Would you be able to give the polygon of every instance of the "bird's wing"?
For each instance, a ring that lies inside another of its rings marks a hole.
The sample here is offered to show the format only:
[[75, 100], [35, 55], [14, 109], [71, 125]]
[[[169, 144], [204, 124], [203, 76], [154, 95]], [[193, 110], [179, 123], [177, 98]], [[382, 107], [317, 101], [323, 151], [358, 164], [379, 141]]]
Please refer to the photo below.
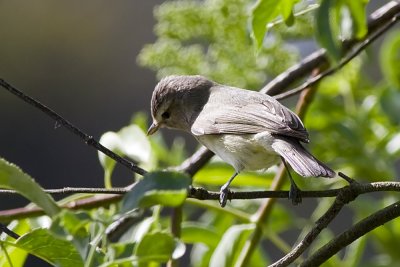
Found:
[[196, 135], [215, 134], [254, 134], [267, 131], [273, 134], [292, 137], [308, 143], [308, 134], [301, 121], [298, 116], [271, 97], [259, 93], [251, 92], [251, 94], [245, 93], [241, 90], [236, 92], [233, 98], [229, 101], [226, 100], [226, 91], [224, 97], [220, 93], [210, 99], [192, 125], [191, 130], [192, 134]]

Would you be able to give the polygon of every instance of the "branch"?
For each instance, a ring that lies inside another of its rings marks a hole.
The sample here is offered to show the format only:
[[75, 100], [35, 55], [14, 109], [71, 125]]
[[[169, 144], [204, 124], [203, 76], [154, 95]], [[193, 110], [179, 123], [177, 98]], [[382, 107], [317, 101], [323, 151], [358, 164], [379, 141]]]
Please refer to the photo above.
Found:
[[123, 158], [118, 155], [102, 145], [91, 136], [85, 133], [51, 109], [44, 105], [38, 101], [25, 94], [8, 83], [4, 80], [0, 78], [0, 86], [21, 99], [27, 103], [38, 109], [56, 121], [56, 126], [61, 125], [83, 140], [86, 144], [105, 154], [117, 162], [131, 170], [137, 174], [144, 175], [147, 171], [141, 168], [134, 163]]
[[400, 216], [400, 201], [399, 201], [374, 213], [366, 218], [362, 220], [332, 240], [322, 247], [310, 257], [301, 263], [300, 266], [319, 266], [339, 251], [367, 233], [384, 224]]
[[[317, 237], [323, 229], [327, 227], [329, 223], [333, 220], [344, 206], [348, 203], [354, 200], [361, 194], [362, 194], [374, 191], [381, 191], [383, 184], [379, 183], [361, 184], [352, 180], [352, 183], [348, 186], [341, 188], [334, 202], [331, 206], [317, 221], [312, 229], [308, 233], [292, 251], [276, 262], [269, 266], [272, 267], [278, 267], [287, 266], [296, 260], [311, 244]], [[398, 191], [399, 182], [389, 182], [390, 191], [395, 190], [393, 191]], [[322, 251], [323, 254], [326, 255], [327, 252]], [[321, 260], [320, 256], [315, 256], [320, 260]], [[361, 230], [357, 228], [356, 232]], [[354, 225], [349, 231], [355, 227]], [[351, 240], [349, 238], [344, 240]], [[378, 221], [373, 223], [379, 223]], [[329, 258], [325, 258], [326, 261]]]
[[[68, 187], [57, 189], [45, 189], [44, 192], [54, 195], [61, 194], [73, 194], [77, 193], [98, 194], [102, 194], [123, 195], [131, 191], [131, 185], [128, 187], [104, 189], [106, 188], [80, 188]], [[264, 190], [262, 191], [229, 191], [228, 198], [232, 200], [241, 200], [273, 198], [288, 198], [290, 192], [286, 190]], [[361, 183], [357, 183], [357, 187], [359, 194], [384, 191], [400, 192], [400, 182], [383, 182]], [[200, 200], [218, 200], [220, 196], [220, 191], [209, 191], [201, 187], [189, 187], [187, 198], [192, 198]], [[301, 194], [303, 198], [318, 198], [335, 197], [346, 187], [340, 187], [342, 188], [323, 190], [302, 190]], [[20, 194], [16, 190], [0, 189], [0, 194]], [[350, 183], [355, 180], [346, 180]]]
[[[130, 191], [129, 187], [108, 189], [100, 188], [67, 188], [58, 189], [49, 189], [44, 191], [51, 194], [84, 193], [103, 194], [108, 195], [96, 196], [72, 202], [62, 207], [72, 209], [88, 209], [100, 206], [105, 206], [120, 200], [124, 194]], [[261, 199], [270, 198], [268, 199], [288, 198], [289, 191], [283, 190], [268, 190], [264, 191], [247, 191], [239, 192], [231, 191], [229, 194], [229, 199]], [[400, 182], [375, 182], [371, 183], [356, 183], [356, 187], [358, 194], [362, 194], [374, 192], [400, 192]], [[15, 209], [0, 211], [0, 221], [9, 221], [16, 219], [39, 216], [44, 214], [40, 208], [17, 208]], [[207, 189], [196, 187], [192, 187], [188, 189], [188, 198], [203, 200], [218, 200], [220, 193], [206, 190]], [[341, 191], [346, 190], [347, 186], [338, 189], [322, 190], [301, 191], [302, 197], [308, 198], [337, 197]], [[18, 192], [11, 190], [0, 190], [0, 194], [18, 194]]]
[[200, 169], [211, 159], [214, 154], [214, 153], [203, 146], [190, 157], [183, 162], [180, 166], [176, 167], [176, 171], [181, 171], [185, 172], [191, 176], [192, 176]]
[[311, 244], [316, 238], [323, 229], [327, 227], [330, 222], [336, 217], [345, 204], [355, 199], [356, 195], [354, 195], [349, 187], [347, 187], [346, 190], [341, 191], [341, 192], [335, 200], [331, 207], [326, 211], [324, 215], [319, 218], [315, 225], [307, 235], [300, 242], [292, 251], [287, 254], [282, 258], [273, 264], [268, 267], [280, 267], [287, 266], [299, 257]]
[[[45, 192], [49, 194], [68, 194], [79, 193], [98, 194], [124, 194], [130, 191], [131, 190], [127, 187], [123, 188], [88, 188], [76, 187], [78, 188], [72, 187], [64, 187], [66, 188], [54, 189], [48, 189], [42, 190]], [[18, 194], [20, 193], [14, 190], [4, 189], [0, 189], [0, 194]]]
[[6, 226], [1, 223], [0, 224], [0, 234], [4, 232], [6, 234], [11, 237], [15, 239], [18, 239], [20, 236], [16, 233], [11, 230]]
[[[326, 51], [324, 49], [320, 49], [305, 58], [300, 62], [279, 75], [271, 81], [259, 91], [271, 95], [276, 95], [282, 92], [290, 86], [294, 82], [306, 76], [316, 68], [320, 68], [328, 64], [328, 59], [326, 55]], [[371, 14], [368, 23], [368, 35], [369, 35], [389, 21], [400, 12], [400, 3], [395, 1], [391, 1]], [[342, 41], [342, 45], [344, 52], [348, 51], [360, 41], [355, 39], [351, 39]]]
[[392, 27], [398, 22], [400, 18], [400, 14], [397, 14], [386, 24], [375, 32], [368, 38], [367, 38], [356, 48], [348, 54], [345, 58], [341, 60], [339, 64], [335, 66], [312, 78], [298, 87], [291, 90], [287, 92], [276, 95], [275, 98], [278, 100], [284, 99], [296, 94], [304, 90], [309, 87], [314, 85], [324, 78], [328, 76], [333, 74], [344, 67], [348, 63], [358, 55], [365, 50], [368, 45], [369, 45], [382, 35]]
[[[73, 201], [61, 207], [72, 210], [87, 209], [91, 209], [102, 206], [104, 207], [117, 202], [122, 199], [122, 195], [107, 195], [103, 196], [95, 196], [90, 198]], [[7, 210], [0, 211], [0, 221], [5, 223], [9, 223], [13, 220], [17, 220], [45, 215], [44, 211], [40, 208], [36, 207], [32, 208], [28, 208], [24, 207], [25, 208], [19, 208]]]

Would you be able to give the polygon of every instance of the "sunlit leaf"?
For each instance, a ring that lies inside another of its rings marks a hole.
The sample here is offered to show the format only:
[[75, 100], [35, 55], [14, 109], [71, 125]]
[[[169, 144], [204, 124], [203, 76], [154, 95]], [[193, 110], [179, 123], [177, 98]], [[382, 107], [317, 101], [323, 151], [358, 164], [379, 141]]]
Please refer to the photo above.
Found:
[[[196, 173], [193, 180], [196, 184], [221, 186], [233, 175], [234, 171], [233, 167], [227, 164], [220, 162], [214, 162], [209, 164], [208, 164]], [[242, 172], [233, 180], [232, 184], [233, 187], [238, 186], [258, 187], [269, 188], [274, 174], [270, 172], [265, 173], [251, 172]]]
[[211, 227], [208, 225], [192, 222], [188, 223], [186, 223], [182, 226], [182, 230], [181, 236], [182, 240], [186, 243], [202, 243], [212, 248], [216, 247], [218, 243], [220, 238], [219, 234], [217, 234], [216, 230]]
[[321, 46], [326, 49], [330, 57], [336, 61], [340, 59], [341, 52], [340, 51], [340, 47], [334, 33], [332, 23], [332, 14], [334, 9], [339, 5], [338, 1], [332, 0], [323, 0], [320, 5], [321, 6], [317, 9], [316, 16], [316, 37]]
[[147, 257], [155, 258], [160, 262], [165, 262], [171, 259], [177, 259], [184, 255], [185, 247], [182, 243], [176, 241], [171, 235], [166, 233], [157, 232], [155, 233], [145, 235], [142, 239], [137, 245], [135, 250], [135, 254], [137, 257], [145, 259]]
[[[14, 246], [8, 246], [5, 244], [3, 244], [3, 248], [6, 249], [7, 253], [10, 258], [12, 262], [12, 266], [8, 262], [5, 252], [1, 251], [2, 248], [0, 248], [0, 266], [4, 267], [20, 267], [24, 266], [26, 259], [28, 255], [28, 252], [24, 250]], [[21, 220], [19, 221], [14, 221], [8, 225], [8, 228], [14, 232], [20, 235], [29, 231], [30, 227], [28, 220]], [[1, 240], [6, 240], [9, 242], [15, 242], [12, 238], [4, 233], [3, 232]]]
[[83, 262], [79, 254], [71, 242], [66, 240], [60, 239], [53, 236], [48, 230], [44, 229], [36, 229], [29, 233], [22, 236], [14, 243], [8, 242], [8, 245], [12, 245], [40, 258], [54, 265], [62, 267], [75, 267], [84, 266]]
[[274, 0], [258, 0], [255, 5], [252, 12], [251, 22], [252, 26], [252, 34], [255, 41], [258, 49], [262, 46], [263, 42], [267, 29], [267, 24], [277, 17], [279, 13], [280, 9], [280, 3]]
[[255, 224], [247, 224], [245, 225], [235, 225], [231, 227], [226, 231], [221, 240], [219, 244], [215, 250], [211, 258], [210, 263], [210, 267], [227, 267], [234, 266], [236, 261], [242, 250], [245, 241], [255, 228]]
[[[139, 126], [135, 125], [131, 125], [121, 129], [120, 131], [116, 132], [108, 132], [104, 133], [100, 139], [100, 143], [105, 146], [109, 149], [117, 153], [128, 157], [134, 161], [147, 164], [151, 162], [151, 146], [149, 141], [145, 133]], [[104, 168], [108, 168], [113, 165], [108, 161], [114, 161], [107, 156], [101, 152], [99, 152], [99, 158], [100, 162]]]
[[87, 229], [92, 221], [89, 215], [85, 212], [73, 212], [69, 210], [64, 210], [55, 217], [51, 225], [50, 230], [54, 236], [68, 240], [71, 240], [71, 242], [79, 252], [82, 258], [86, 258], [87, 254], [90, 249], [90, 235]]
[[380, 61], [382, 70], [385, 77], [388, 82], [398, 89], [400, 88], [400, 31], [395, 31], [385, 38], [384, 42], [381, 49], [380, 56]]
[[346, 0], [344, 5], [348, 7], [351, 14], [352, 20], [352, 28], [353, 34], [355, 38], [359, 39], [363, 37], [367, 34], [368, 28], [367, 30], [366, 9], [365, 11], [366, 5], [366, 1], [362, 0]]
[[[115, 153], [123, 157], [126, 156], [135, 162], [139, 162], [144, 168], [151, 168], [153, 164], [153, 158], [151, 145], [144, 131], [138, 125], [131, 125], [121, 129], [119, 132], [107, 132], [102, 135], [100, 139], [101, 144]], [[115, 160], [107, 156], [99, 151], [98, 154], [99, 160], [105, 172], [105, 183], [106, 187], [111, 187], [111, 176], [116, 163]]]
[[55, 216], [60, 210], [60, 209], [55, 202], [51, 196], [44, 192], [42, 188], [27, 174], [23, 172], [20, 168], [13, 164], [8, 162], [0, 157], [0, 187], [15, 190], [22, 195], [43, 209], [47, 215], [51, 216]]
[[298, 2], [298, 0], [281, 0], [279, 4], [280, 6], [280, 12], [286, 24], [286, 25], [291, 26], [294, 22], [294, 20], [293, 7], [296, 2]]

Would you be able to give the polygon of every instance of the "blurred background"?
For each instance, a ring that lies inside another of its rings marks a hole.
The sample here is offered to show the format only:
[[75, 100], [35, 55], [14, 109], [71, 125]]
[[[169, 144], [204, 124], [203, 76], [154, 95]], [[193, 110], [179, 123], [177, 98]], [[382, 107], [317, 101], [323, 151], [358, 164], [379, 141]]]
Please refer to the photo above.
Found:
[[[98, 139], [106, 131], [116, 131], [128, 124], [134, 112], [139, 111], [148, 112], [151, 94], [156, 82], [154, 72], [137, 65], [136, 58], [143, 45], [155, 41], [154, 28], [153, 6], [162, 2], [154, 0], [146, 1], [57, 1], [41, 0], [39, 1], [0, 1], [0, 77], [57, 112], [82, 130]], [[39, 111], [2, 89], [0, 93], [0, 156], [16, 164], [33, 177], [45, 188], [57, 188], [67, 186], [86, 186], [90, 187], [103, 186], [103, 170], [98, 162], [96, 150], [86, 145], [75, 136], [62, 127], [56, 129], [55, 122]], [[16, 201], [8, 196], [0, 196], [1, 209], [21, 206], [23, 200]]]

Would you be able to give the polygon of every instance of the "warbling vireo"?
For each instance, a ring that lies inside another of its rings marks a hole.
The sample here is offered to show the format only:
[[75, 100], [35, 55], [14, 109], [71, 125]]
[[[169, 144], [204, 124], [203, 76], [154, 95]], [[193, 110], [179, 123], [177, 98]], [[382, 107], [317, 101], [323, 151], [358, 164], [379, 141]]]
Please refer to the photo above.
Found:
[[[299, 142], [309, 142], [309, 135], [299, 117], [272, 97], [261, 93], [218, 84], [201, 76], [169, 76], [162, 79], [156, 86], [151, 99], [151, 111], [153, 122], [148, 131], [149, 135], [153, 134], [161, 127], [173, 128], [189, 132], [201, 143], [225, 161], [234, 167], [235, 173], [221, 188], [220, 205], [225, 206], [228, 194], [228, 188], [233, 179], [244, 169], [251, 170], [266, 169], [282, 160], [287, 161], [298, 174], [304, 177], [334, 177], [336, 173], [323, 163], [314, 157], [302, 146]], [[289, 173], [291, 186], [289, 195], [293, 202], [299, 201], [299, 191]]]

